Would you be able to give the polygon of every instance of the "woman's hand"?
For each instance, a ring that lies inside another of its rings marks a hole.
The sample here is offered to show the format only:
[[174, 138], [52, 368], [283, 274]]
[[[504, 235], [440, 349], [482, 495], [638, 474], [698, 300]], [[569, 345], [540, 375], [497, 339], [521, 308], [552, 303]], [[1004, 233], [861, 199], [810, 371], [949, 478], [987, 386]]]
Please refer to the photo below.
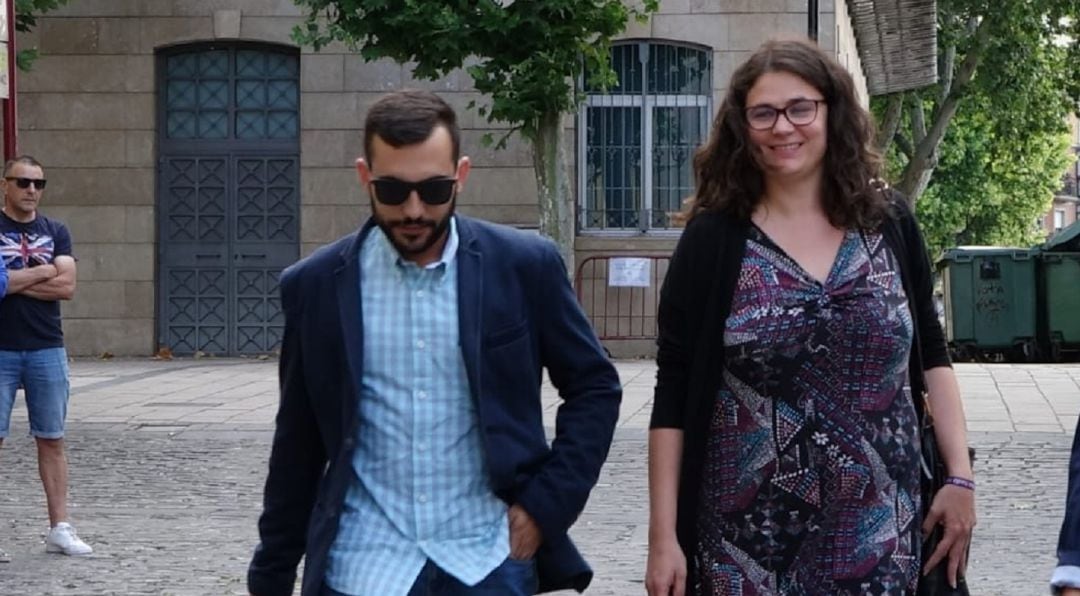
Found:
[[687, 565], [685, 556], [676, 538], [672, 536], [671, 538], [654, 543], [650, 541], [647, 563], [646, 576], [646, 588], [648, 596], [683, 596], [685, 592], [685, 587], [687, 572]]
[[936, 494], [926, 517], [922, 528], [924, 535], [929, 535], [938, 524], [944, 528], [943, 536], [936, 550], [931, 554], [924, 567], [923, 574], [927, 574], [948, 556], [947, 578], [952, 587], [956, 587], [958, 577], [965, 573], [967, 562], [967, 550], [976, 521], [974, 491], [947, 483]]

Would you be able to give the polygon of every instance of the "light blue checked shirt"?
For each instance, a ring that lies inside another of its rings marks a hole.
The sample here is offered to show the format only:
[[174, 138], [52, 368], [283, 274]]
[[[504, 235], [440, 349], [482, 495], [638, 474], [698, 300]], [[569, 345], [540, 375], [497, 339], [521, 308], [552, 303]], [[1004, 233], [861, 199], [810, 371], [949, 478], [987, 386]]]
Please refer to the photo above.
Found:
[[347, 492], [336, 539], [329, 554], [325, 583], [336, 591], [355, 596], [406, 596], [428, 558], [466, 585], [478, 584], [510, 555], [506, 504], [493, 494], [488, 482], [475, 407], [469, 388], [459, 343], [456, 255], [458, 243], [456, 223], [453, 219], [441, 260], [424, 268], [403, 260], [379, 228], [371, 230], [359, 253], [364, 334], [364, 371], [358, 411], [360, 420], [353, 466], [358, 478]]

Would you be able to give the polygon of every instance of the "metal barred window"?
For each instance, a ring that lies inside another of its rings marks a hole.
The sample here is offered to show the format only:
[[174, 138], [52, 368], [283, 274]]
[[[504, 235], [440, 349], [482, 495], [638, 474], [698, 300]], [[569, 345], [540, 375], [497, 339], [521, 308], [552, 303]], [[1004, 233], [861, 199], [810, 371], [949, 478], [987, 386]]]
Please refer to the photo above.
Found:
[[697, 147], [706, 138], [711, 109], [711, 51], [689, 46], [640, 41], [617, 44], [612, 49], [612, 64], [619, 82], [607, 91], [586, 87], [588, 97], [579, 116], [579, 154], [586, 158], [579, 169], [580, 225], [583, 230], [644, 231], [671, 228], [670, 214], [679, 210], [683, 199], [690, 195], [693, 189], [692, 156]]

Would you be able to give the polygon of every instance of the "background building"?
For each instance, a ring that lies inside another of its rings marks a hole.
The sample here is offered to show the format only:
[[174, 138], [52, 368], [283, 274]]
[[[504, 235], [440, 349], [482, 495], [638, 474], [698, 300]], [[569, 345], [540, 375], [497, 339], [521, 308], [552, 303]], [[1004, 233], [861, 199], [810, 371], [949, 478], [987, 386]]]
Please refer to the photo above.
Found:
[[[536, 191], [529, 148], [516, 139], [503, 151], [483, 147], [479, 139], [492, 128], [465, 105], [479, 97], [462, 71], [435, 82], [413, 81], [408, 67], [388, 62], [365, 63], [336, 45], [317, 53], [294, 46], [289, 34], [304, 16], [290, 0], [79, 0], [39, 20], [37, 30], [18, 39], [22, 48], [37, 47], [42, 55], [19, 82], [19, 149], [44, 161], [50, 183], [42, 211], [69, 223], [79, 259], [79, 292], [64, 311], [69, 350], [74, 354], [144, 355], [165, 347], [178, 354], [246, 355], [275, 351], [282, 332], [276, 281], [282, 267], [357, 227], [369, 213], [368, 200], [357, 182], [353, 162], [362, 152], [360, 127], [367, 107], [383, 92], [410, 86], [434, 89], [456, 106], [464, 120], [464, 148], [476, 167], [460, 206], [461, 212], [521, 227], [537, 226]], [[646, 313], [638, 324], [649, 327], [656, 293], [643, 289], [639, 297], [590, 298], [597, 285], [606, 283], [608, 256], [669, 254], [678, 236], [667, 217], [691, 191], [691, 155], [701, 142], [733, 68], [768, 37], [780, 33], [804, 33], [816, 23], [819, 43], [852, 71], [865, 95], [867, 86], [848, 8], [861, 2], [789, 0], [666, 0], [646, 24], [633, 23], [612, 51], [621, 86], [592, 94], [571, 126], [579, 204], [577, 250], [583, 298], [591, 313], [628, 303]], [[656, 260], [652, 285], [662, 278], [663, 260]]]

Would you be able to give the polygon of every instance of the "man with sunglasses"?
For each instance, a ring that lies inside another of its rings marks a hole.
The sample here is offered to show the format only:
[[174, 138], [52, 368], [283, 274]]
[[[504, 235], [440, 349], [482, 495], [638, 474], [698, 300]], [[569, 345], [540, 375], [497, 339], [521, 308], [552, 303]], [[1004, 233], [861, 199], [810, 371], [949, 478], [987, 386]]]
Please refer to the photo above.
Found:
[[[280, 364], [281, 397], [259, 525], [260, 540], [248, 573], [248, 591], [259, 596], [292, 593], [300, 558], [306, 556], [302, 592], [306, 596], [511, 596], [587, 586], [593, 574], [566, 534], [583, 508], [609, 450], [622, 394], [619, 379], [577, 302], [554, 244], [538, 236], [455, 214], [456, 201], [471, 171], [468, 157], [460, 157], [460, 133], [453, 110], [439, 97], [427, 91], [400, 91], [374, 103], [364, 123], [364, 158], [357, 161], [359, 180], [371, 199], [372, 218], [357, 232], [319, 250], [284, 272], [280, 281], [285, 327]], [[544, 367], [564, 402], [557, 411], [554, 442], [545, 438], [540, 391]]]
[[88, 556], [93, 550], [78, 537], [68, 518], [67, 505], [68, 471], [63, 438], [69, 391], [68, 368], [61, 324], [60, 301], [72, 299], [76, 284], [76, 267], [70, 234], [64, 224], [40, 214], [38, 207], [46, 182], [42, 165], [31, 156], [21, 156], [5, 163], [2, 185], [4, 201], [0, 219], [0, 254], [8, 271], [7, 294], [0, 304], [0, 445], [9, 432], [10, 417], [18, 388], [23, 387], [29, 416], [30, 432], [35, 438], [40, 474], [45, 493], [50, 526], [46, 541], [46, 552]]

